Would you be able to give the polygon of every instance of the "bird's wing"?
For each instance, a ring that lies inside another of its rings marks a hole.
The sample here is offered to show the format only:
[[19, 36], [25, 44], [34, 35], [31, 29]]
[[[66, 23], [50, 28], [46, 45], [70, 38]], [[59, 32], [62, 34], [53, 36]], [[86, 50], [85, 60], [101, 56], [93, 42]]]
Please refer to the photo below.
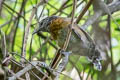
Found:
[[[84, 42], [88, 41], [94, 43], [92, 39], [88, 33], [87, 33], [77, 25], [78, 26], [75, 26], [72, 28], [74, 33]], [[76, 24], [75, 23], [75, 25], [76, 25]]]

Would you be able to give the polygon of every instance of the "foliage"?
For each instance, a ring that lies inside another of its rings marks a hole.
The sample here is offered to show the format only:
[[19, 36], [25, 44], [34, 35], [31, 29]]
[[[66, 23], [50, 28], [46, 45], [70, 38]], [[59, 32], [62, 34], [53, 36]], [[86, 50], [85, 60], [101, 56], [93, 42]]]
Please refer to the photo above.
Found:
[[[47, 16], [55, 15], [65, 17], [69, 17], [71, 18], [73, 2], [72, 0], [50, 0], [46, 3], [44, 3], [36, 8], [35, 8], [37, 4], [41, 2], [43, 0], [1, 0], [0, 2], [3, 1], [1, 6], [0, 7], [0, 15], [1, 13], [0, 20], [0, 62], [1, 60], [0, 66], [1, 64], [0, 71], [0, 79], [13, 76], [18, 72], [24, 68], [26, 66], [20, 65], [25, 62], [27, 63], [26, 65], [33, 61], [37, 61], [44, 62], [49, 66], [53, 59], [58, 47], [57, 48], [57, 44], [55, 41], [47, 40], [47, 39], [50, 35], [49, 33], [43, 32], [45, 33], [35, 34], [32, 38], [32, 33], [35, 27], [37, 27], [40, 20]], [[114, 20], [111, 19], [109, 15], [104, 14], [97, 19], [92, 25], [87, 26], [86, 30], [91, 36], [95, 41], [96, 45], [100, 50], [104, 59], [102, 62], [102, 67], [103, 65], [102, 71], [97, 71], [93, 66], [86, 58], [87, 57], [79, 57], [75, 55], [71, 57], [71, 62], [70, 60], [65, 68], [65, 70], [61, 73], [60, 78], [60, 80], [66, 79], [67, 80], [116, 80], [120, 80], [120, 36], [119, 38], [120, 32], [120, 27], [118, 27], [114, 21], [115, 20], [118, 24], [120, 25], [120, 15], [119, 17], [120, 11], [115, 11], [112, 15], [114, 19]], [[34, 8], [36, 11], [31, 22], [30, 29], [28, 36], [25, 59], [22, 57], [23, 49], [25, 49], [23, 45], [24, 45], [25, 34], [26, 28], [30, 19], [31, 14]], [[37, 69], [36, 68], [32, 69], [28, 72], [29, 76], [26, 76], [32, 79], [30, 80], [35, 80], [39, 78], [44, 77], [43, 76], [42, 72], [48, 73], [45, 71], [48, 71], [47, 70], [43, 68], [39, 68], [43, 71], [41, 72]], [[90, 19], [90, 16], [94, 15], [96, 11], [94, 10], [95, 6], [92, 4], [85, 14], [79, 22], [79, 25], [83, 27], [82, 25], [89, 19]], [[82, 11], [83, 7], [90, 1], [88, 0], [78, 0], [77, 3], [77, 8], [75, 13], [75, 17], [79, 17], [78, 16]], [[10, 60], [9, 65], [5, 63], [6, 67], [3, 66], [3, 61], [7, 58], [9, 62]], [[16, 77], [20, 79], [25, 79], [27, 80], [25, 75], [22, 76]], [[107, 0], [107, 5], [108, 3], [112, 3], [111, 0]], [[32, 45], [31, 42], [31, 38], [32, 40]], [[20, 61], [23, 59], [23, 62]]]

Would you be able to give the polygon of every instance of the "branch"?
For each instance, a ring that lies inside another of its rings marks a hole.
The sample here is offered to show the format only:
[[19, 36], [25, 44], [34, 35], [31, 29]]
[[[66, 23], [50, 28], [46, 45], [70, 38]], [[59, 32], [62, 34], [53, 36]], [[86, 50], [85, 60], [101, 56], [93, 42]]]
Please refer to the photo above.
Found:
[[[71, 34], [71, 31], [73, 30], [69, 29], [66, 40], [62, 49], [65, 51], [68, 45]], [[60, 57], [58, 57], [56, 62], [53, 61], [52, 66], [51, 64], [52, 68], [55, 68], [57, 64], [61, 58], [61, 55], [60, 55], [58, 50], [58, 56]], [[70, 25], [71, 29], [73, 26], [73, 22], [74, 24], [73, 19], [74, 17], [73, 16], [75, 11], [76, 5], [72, 5], [74, 6], [73, 9], [72, 17], [71, 22], [71, 27]]]
[[[41, 69], [39, 69], [38, 65], [46, 67], [43, 65], [43, 62], [36, 61], [32, 61], [34, 62], [31, 62], [31, 64], [29, 64], [24, 68], [15, 74], [11, 77], [10, 76], [8, 80], [16, 80], [14, 79], [18, 78], [27, 72], [36, 67], [38, 69], [41, 71]], [[48, 76], [44, 74], [47, 78]]]
[[[58, 48], [58, 47], [54, 45], [51, 41], [52, 40], [48, 40], [48, 43], [57, 50]], [[40, 32], [36, 35], [39, 35], [41, 38], [46, 39], [48, 38]]]
[[16, 20], [16, 18], [14, 16], [13, 18], [3, 24], [0, 25], [0, 29], [5, 26], [11, 22]]
[[[73, 23], [74, 19], [74, 16], [76, 8], [76, 5], [77, 1], [75, 0], [74, 1], [73, 9], [72, 16], [70, 29], [68, 29], [68, 31], [67, 35], [66, 40], [62, 49], [63, 50], [65, 51], [66, 50], [69, 43], [70, 38], [73, 25], [74, 25], [74, 21]], [[59, 50], [57, 54], [58, 55], [56, 55], [54, 60], [53, 61], [51, 65], [51, 68], [55, 68], [60, 60], [62, 56], [59, 52]], [[59, 74], [60, 73], [57, 73], [56, 78], [58, 78]], [[45, 75], [42, 79], [43, 80], [45, 80], [46, 79]], [[65, 68], [63, 68], [58, 72], [60, 72]], [[58, 66], [58, 70], [59, 68], [60, 67], [62, 66]], [[57, 60], [56, 59], [57, 56]], [[64, 61], [64, 60], [63, 59], [63, 61]], [[65, 66], [65, 65], [64, 64], [64, 66]]]
[[6, 45], [6, 38], [4, 33], [0, 28], [0, 30], [2, 41], [1, 45], [2, 43], [2, 53], [4, 59], [7, 55], [7, 53], [6, 48], [7, 50]]
[[4, 0], [0, 0], [0, 15], [1, 17], [2, 5], [2, 4]]
[[22, 78], [16, 76], [14, 72], [7, 67], [5, 67], [5, 71], [6, 69], [7, 71], [8, 72], [14, 76], [18, 79], [21, 80], [26, 80]]
[[18, 12], [13, 9], [5, 3], [3, 1], [3, 6], [8, 8], [9, 9], [13, 12], [17, 14], [18, 16], [22, 18], [27, 22], [28, 22], [25, 18], [24, 16], [23, 16]]
[[[75, 10], [76, 10], [76, 3], [77, 3], [77, 0], [74, 0], [74, 2], [73, 2], [73, 10], [72, 10], [73, 12], [72, 12], [72, 19], [71, 19], [71, 24], [70, 27], [68, 28], [68, 33], [67, 33], [66, 41], [65, 41], [62, 50], [66, 51], [67, 47], [68, 47], [69, 41], [70, 41], [71, 33], [72, 33], [72, 27], [75, 27], [73, 26], [74, 25], [74, 15], [75, 15]], [[57, 70], [58, 72], [62, 72], [63, 69], [64, 69], [65, 66], [65, 67], [68, 61], [69, 53], [68, 52], [65, 54], [65, 56], [59, 66], [59, 65]], [[56, 63], [58, 63], [61, 58], [62, 55], [61, 54], [59, 55], [57, 60]], [[59, 76], [59, 73], [56, 74], [56, 77], [55, 80], [57, 80]], [[58, 61], [58, 62], [57, 62]]]
[[80, 23], [79, 22], [88, 9], [92, 3], [93, 1], [94, 0], [90, 0], [82, 11], [80, 15], [78, 17], [76, 21], [76, 23]]
[[[47, 4], [54, 9], [58, 11], [60, 9], [58, 9], [54, 6], [48, 2]], [[66, 15], [68, 15], [68, 14], [61, 10], [62, 13]]]
[[35, 8], [33, 8], [32, 12], [27, 25], [25, 29], [25, 34], [24, 38], [23, 47], [21, 48], [23, 48], [22, 52], [22, 56], [25, 57], [26, 55], [26, 47], [29, 33], [30, 27], [30, 26], [32, 22], [33, 17], [38, 7], [44, 3], [46, 2], [43, 0], [41, 2], [37, 4]]
[[59, 12], [63, 11], [63, 9], [65, 6], [70, 0], [66, 0], [56, 12], [51, 15], [53, 15], [57, 14]]
[[[111, 13], [113, 13], [120, 10], [120, 0], [116, 0], [118, 1], [115, 1], [108, 5], [108, 7]], [[104, 13], [103, 11], [103, 15], [107, 15]]]
[[[97, 10], [94, 15], [89, 18], [81, 27], [83, 29], [87, 29], [88, 26], [92, 24], [102, 15], [106, 15], [108, 13], [105, 13], [105, 12], [101, 10]], [[111, 13], [115, 12], [119, 10], [120, 10], [120, 1], [118, 1], [120, 0], [116, 1], [108, 5], [108, 7]]]

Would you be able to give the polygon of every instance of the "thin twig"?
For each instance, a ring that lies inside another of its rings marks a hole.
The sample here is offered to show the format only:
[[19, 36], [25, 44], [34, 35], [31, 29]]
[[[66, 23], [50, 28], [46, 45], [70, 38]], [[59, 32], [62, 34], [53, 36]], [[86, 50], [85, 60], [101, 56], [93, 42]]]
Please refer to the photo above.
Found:
[[25, 80], [25, 79], [18, 77], [17, 77], [13, 71], [6, 67], [5, 68], [6, 70], [18, 79], [21, 80]]
[[[67, 35], [66, 40], [62, 49], [65, 51], [68, 45], [71, 34], [72, 29], [74, 22], [73, 23], [74, 18], [74, 15], [76, 7], [76, 0], [74, 0], [73, 11], [72, 16], [70, 29], [68, 29], [68, 31]], [[52, 67], [53, 68], [56, 66], [60, 59], [61, 59], [62, 55], [59, 54], [59, 58], [58, 56], [57, 60]]]
[[14, 18], [10, 20], [1, 25], [0, 24], [0, 29], [11, 22], [15, 20], [15, 18]]
[[[39, 69], [39, 67], [37, 65], [42, 63], [39, 62], [39, 61], [35, 61], [30, 63], [32, 63], [27, 65], [26, 67], [22, 69], [23, 69], [16, 73], [14, 76], [11, 77], [9, 77], [9, 80], [15, 80], [16, 79], [16, 77], [19, 77], [21, 76], [30, 70], [34, 68], [37, 68], [37, 70], [40, 70], [41, 71], [41, 69]], [[47, 75], [42, 72], [46, 77], [49, 78]], [[32, 65], [31, 65], [32, 64]]]
[[[33, 34], [30, 42], [30, 53], [29, 60], [31, 60], [32, 52], [32, 44]], [[39, 21], [42, 15], [45, 8], [45, 4], [41, 12], [39, 17], [37, 19], [37, 15], [36, 16], [38, 24], [39, 22]], [[35, 13], [37, 14], [37, 12]]]
[[[76, 5], [77, 1], [75, 0], [74, 0], [73, 11], [72, 16], [70, 29], [68, 29], [68, 31], [67, 35], [66, 40], [62, 49], [65, 51], [68, 45], [71, 34], [72, 29], [74, 22], [73, 23], [75, 10], [76, 9]], [[58, 63], [60, 60], [62, 56], [61, 53], [60, 55], [58, 50], [58, 53], [56, 54], [59, 54], [58, 57], [56, 62], [50, 66], [52, 67], [50, 68], [55, 68], [55, 67]], [[46, 78], [45, 75], [42, 79], [43, 80], [47, 79]], [[53, 60], [53, 62], [54, 62], [54, 61]]]
[[69, 43], [70, 37], [71, 37], [72, 27], [75, 27], [73, 26], [74, 24], [74, 16], [76, 8], [76, 4], [77, 2], [78, 1], [74, 0], [73, 9], [72, 17], [71, 21], [71, 25], [69, 30], [67, 34], [66, 40], [62, 49], [65, 51], [66, 50]]
[[76, 21], [76, 23], [80, 23], [79, 22], [83, 16], [90, 6], [92, 4], [93, 0], [89, 0], [89, 2], [87, 4], [78, 17]]
[[[20, 55], [14, 52], [10, 53], [13, 54], [14, 54], [19, 56], [31, 65], [28, 65], [28, 67], [33, 66], [31, 67], [35, 68], [40, 72], [46, 77], [49, 78], [39, 67], [38, 69], [38, 66], [46, 68], [50, 70], [52, 70], [47, 66], [48, 65], [43, 62], [37, 61], [35, 61], [31, 62], [26, 59]], [[26, 66], [22, 64], [22, 68], [23, 66], [25, 69]], [[26, 72], [27, 72], [27, 71], [26, 70]], [[16, 73], [16, 75], [17, 75], [17, 74]]]
[[[113, 80], [116, 80], [116, 72], [113, 62], [113, 57], [112, 44], [112, 40], [111, 42], [112, 37], [111, 34], [112, 36], [111, 28], [111, 24], [110, 26], [111, 22], [111, 21], [108, 22], [109, 30], [109, 35], [110, 47], [111, 59], [111, 74], [113, 74], [112, 77]], [[109, 21], [110, 20], [110, 16], [108, 16]]]
[[[16, 38], [15, 39], [16, 35], [17, 31], [18, 31], [18, 27], [20, 19], [20, 17], [21, 16], [17, 15], [17, 20], [15, 22], [16, 26], [14, 32], [14, 34], [12, 44], [12, 51], [14, 51], [15, 40]], [[24, 8], [27, 1], [28, 0], [23, 0], [22, 5], [21, 3], [21, 7], [19, 13], [20, 14], [22, 14]]]
[[[58, 48], [58, 47], [54, 45], [51, 41], [52, 40], [48, 40], [48, 42], [51, 46], [57, 50]], [[39, 36], [44, 39], [47, 39], [47, 37], [41, 33], [38, 33]]]
[[[55, 6], [51, 5], [48, 1], [48, 5], [52, 7], [53, 9], [58, 10]], [[69, 15], [63, 11], [60, 12], [64, 13], [62, 14]]]
[[[85, 1], [83, 0], [78, 4], [76, 5], [76, 9]], [[66, 17], [70, 17], [71, 16], [73, 11], [71, 11], [69, 15]], [[76, 16], [75, 15], [75, 17], [76, 17]]]
[[41, 78], [31, 70], [32, 71], [30, 71], [33, 76], [34, 76], [39, 80], [41, 80]]
[[37, 54], [39, 51], [40, 53], [42, 49], [45, 44], [49, 41], [49, 36], [44, 42], [43, 44], [42, 42], [42, 44], [40, 48], [40, 49], [37, 50], [35, 54], [34, 52], [35, 55], [32, 56], [32, 59], [37, 56]]
[[1, 17], [2, 5], [2, 4], [4, 0], [0, 0], [0, 15]]
[[24, 38], [23, 47], [21, 48], [23, 48], [22, 52], [22, 56], [25, 57], [26, 55], [26, 49], [28, 37], [31, 23], [35, 13], [38, 7], [44, 3], [45, 3], [44, 0], [42, 1], [41, 2], [37, 4], [35, 8], [33, 8], [32, 12], [27, 25], [25, 29], [25, 34]]
[[3, 56], [3, 58], [7, 57], [6, 44], [6, 38], [4, 33], [1, 29], [0, 32], [2, 34], [3, 40], [3, 46], [1, 46], [5, 48], [3, 50], [5, 51], [2, 52]]
[[28, 22], [25, 18], [24, 16], [23, 16], [18, 12], [13, 9], [5, 3], [3, 1], [3, 5], [10, 9], [10, 10], [14, 12], [19, 16], [23, 18], [26, 22]]
[[63, 7], [65, 7], [65, 5], [71, 0], [66, 0], [56, 12], [51, 15], [54, 15], [61, 11], [62, 13]]
[[[88, 26], [92, 24], [102, 15], [102, 16], [107, 14], [101, 10], [97, 10], [94, 15], [89, 18], [88, 17], [88, 21], [87, 19], [86, 22], [80, 27], [85, 30], [85, 28], [86, 30]], [[112, 2], [112, 3], [108, 5], [108, 7], [111, 13], [115, 12], [119, 10], [120, 10], [120, 1], [114, 1], [116, 2]]]

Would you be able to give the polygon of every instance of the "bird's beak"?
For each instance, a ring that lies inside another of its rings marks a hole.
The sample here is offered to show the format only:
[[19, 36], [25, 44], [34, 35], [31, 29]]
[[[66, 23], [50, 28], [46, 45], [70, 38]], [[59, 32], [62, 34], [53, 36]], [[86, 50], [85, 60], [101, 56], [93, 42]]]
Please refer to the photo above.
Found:
[[35, 29], [32, 34], [33, 36], [36, 32], [37, 34], [41, 29], [39, 27]]

